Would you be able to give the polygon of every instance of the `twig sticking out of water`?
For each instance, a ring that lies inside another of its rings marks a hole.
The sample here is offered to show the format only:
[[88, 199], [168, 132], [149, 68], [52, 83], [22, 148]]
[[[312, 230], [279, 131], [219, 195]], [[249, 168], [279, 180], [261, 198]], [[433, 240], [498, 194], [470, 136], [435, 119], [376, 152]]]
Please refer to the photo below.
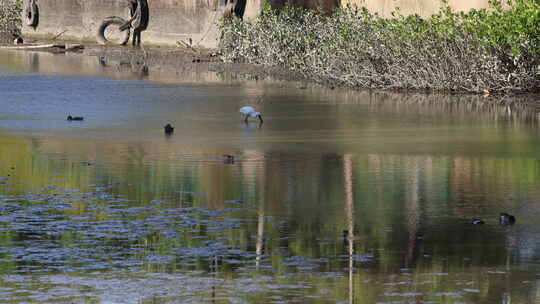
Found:
[[55, 40], [68, 31], [66, 30], [65, 30], [61, 32], [56, 35], [51, 39], [54, 40]]
[[264, 95], [257, 97], [257, 98], [255, 102], [257, 104], [264, 102], [265, 95]]

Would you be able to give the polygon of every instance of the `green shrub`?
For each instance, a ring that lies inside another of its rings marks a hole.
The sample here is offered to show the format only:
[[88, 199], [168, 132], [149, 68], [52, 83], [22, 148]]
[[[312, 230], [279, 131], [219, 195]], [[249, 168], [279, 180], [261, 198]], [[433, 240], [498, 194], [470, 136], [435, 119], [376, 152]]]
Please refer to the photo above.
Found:
[[0, 0], [0, 38], [12, 40], [14, 36], [20, 35], [21, 31], [21, 24], [22, 0]]
[[244, 62], [285, 67], [317, 81], [359, 88], [408, 89], [422, 89], [479, 92], [486, 91], [530, 91], [539, 89], [540, 42], [540, 0], [513, 0], [508, 2], [506, 8], [496, 2], [490, 2], [490, 9], [475, 10], [465, 13], [452, 11], [444, 1], [439, 13], [425, 19], [415, 15], [405, 16], [396, 11], [393, 18], [387, 19], [371, 13], [364, 8], [348, 7], [337, 9], [331, 17], [317, 11], [288, 7], [276, 11], [267, 6], [254, 21], [228, 20], [223, 22], [221, 28], [220, 51], [225, 61]]

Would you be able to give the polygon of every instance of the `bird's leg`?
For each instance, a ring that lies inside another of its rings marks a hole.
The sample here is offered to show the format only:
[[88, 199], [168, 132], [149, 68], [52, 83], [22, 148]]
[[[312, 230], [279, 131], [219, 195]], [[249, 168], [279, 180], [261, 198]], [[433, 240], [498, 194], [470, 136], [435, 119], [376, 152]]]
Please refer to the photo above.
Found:
[[248, 122], [248, 117], [250, 116], [246, 115], [245, 116], [244, 122], [248, 123], [246, 122]]

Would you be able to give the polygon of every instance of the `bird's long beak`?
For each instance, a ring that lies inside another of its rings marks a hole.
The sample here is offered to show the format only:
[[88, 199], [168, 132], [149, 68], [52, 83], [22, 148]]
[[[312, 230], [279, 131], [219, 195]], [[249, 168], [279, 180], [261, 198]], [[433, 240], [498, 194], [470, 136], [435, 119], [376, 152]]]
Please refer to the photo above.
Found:
[[258, 117], [260, 121], [260, 123], [263, 123], [262, 115], [258, 115]]

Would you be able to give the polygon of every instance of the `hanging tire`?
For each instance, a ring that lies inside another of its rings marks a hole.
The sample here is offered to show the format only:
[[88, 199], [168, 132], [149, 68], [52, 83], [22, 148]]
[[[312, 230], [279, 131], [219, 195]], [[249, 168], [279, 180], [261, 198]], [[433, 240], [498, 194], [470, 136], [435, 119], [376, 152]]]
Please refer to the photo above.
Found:
[[37, 4], [34, 0], [29, 0], [29, 2], [25, 9], [25, 24], [29, 26], [35, 28], [38, 26], [39, 20], [39, 10]]
[[[126, 19], [125, 21], [122, 17], [112, 16], [113, 17], [108, 17], [103, 20], [98, 29], [97, 36], [97, 42], [102, 45], [113, 44], [112, 42], [108, 40], [105, 36], [105, 31], [108, 26], [113, 25], [117, 25], [118, 27], [126, 23]], [[121, 32], [122, 36], [121, 37], [116, 44], [121, 45], [125, 45], [129, 41], [130, 35], [130, 30], [129, 28]]]

